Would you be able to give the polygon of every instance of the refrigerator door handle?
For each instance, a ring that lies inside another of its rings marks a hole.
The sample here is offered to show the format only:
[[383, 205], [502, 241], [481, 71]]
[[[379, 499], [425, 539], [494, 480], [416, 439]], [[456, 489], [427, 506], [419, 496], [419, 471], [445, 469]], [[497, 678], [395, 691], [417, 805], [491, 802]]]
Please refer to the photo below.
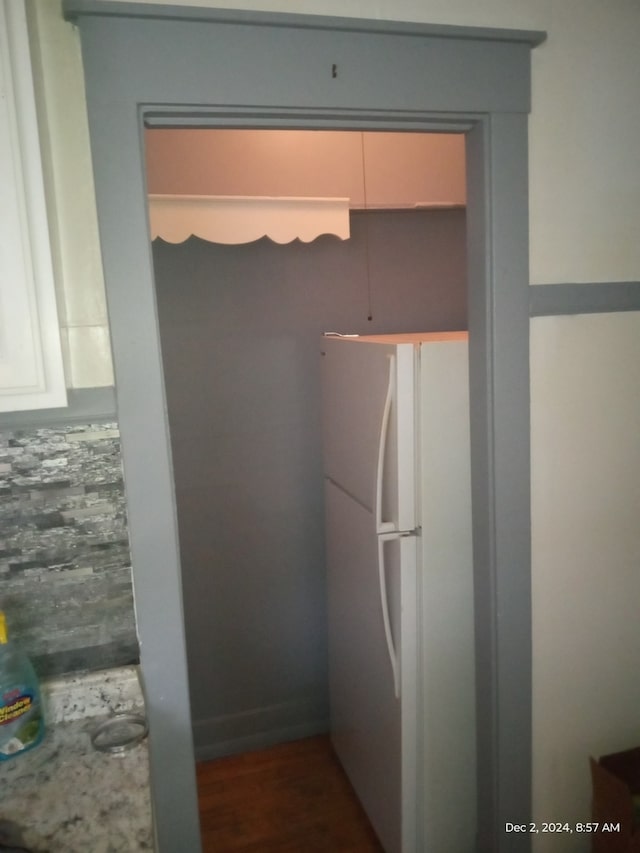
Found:
[[381, 421], [376, 474], [376, 529], [379, 534], [384, 534], [395, 530], [394, 522], [386, 522], [382, 520], [382, 507], [385, 454], [388, 436], [391, 407], [395, 392], [395, 355], [389, 355], [389, 374], [387, 388]]
[[384, 547], [386, 542], [397, 539], [404, 534], [394, 533], [383, 534], [378, 536], [378, 562], [380, 593], [384, 630], [387, 647], [393, 675], [394, 689], [395, 698], [400, 698], [400, 678], [398, 658], [391, 630], [387, 590], [385, 560]]

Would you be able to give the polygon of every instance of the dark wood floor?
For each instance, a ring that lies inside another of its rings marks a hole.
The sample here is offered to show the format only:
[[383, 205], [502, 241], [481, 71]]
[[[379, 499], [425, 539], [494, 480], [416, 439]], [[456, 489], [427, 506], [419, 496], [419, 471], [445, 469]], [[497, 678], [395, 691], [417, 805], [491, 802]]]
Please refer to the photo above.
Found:
[[383, 853], [342, 769], [334, 756], [328, 737], [314, 737], [259, 751], [197, 764], [197, 772], [203, 853], [225, 853], [229, 851], [250, 851], [264, 853]]

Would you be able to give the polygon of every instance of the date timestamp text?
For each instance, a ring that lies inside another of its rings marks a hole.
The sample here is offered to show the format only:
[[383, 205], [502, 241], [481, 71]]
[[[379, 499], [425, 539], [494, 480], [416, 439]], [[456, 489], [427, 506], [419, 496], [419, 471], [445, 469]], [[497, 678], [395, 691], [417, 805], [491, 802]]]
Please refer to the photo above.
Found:
[[527, 824], [523, 824], [508, 822], [505, 825], [505, 832], [510, 833], [527, 833], [531, 834], [544, 833], [566, 833], [571, 834], [603, 832], [604, 833], [619, 833], [621, 828], [620, 823], [602, 822], [578, 822], [574, 823], [562, 822], [531, 822]]

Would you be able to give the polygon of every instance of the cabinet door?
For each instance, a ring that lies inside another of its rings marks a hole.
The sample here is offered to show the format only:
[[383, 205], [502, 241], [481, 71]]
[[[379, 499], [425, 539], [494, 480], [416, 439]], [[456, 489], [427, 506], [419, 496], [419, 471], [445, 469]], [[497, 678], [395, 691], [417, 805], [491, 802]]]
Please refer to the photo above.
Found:
[[66, 406], [66, 395], [43, 184], [33, 86], [24, 5], [14, 0], [0, 0], [0, 185], [2, 189], [0, 196], [0, 411], [57, 407]]

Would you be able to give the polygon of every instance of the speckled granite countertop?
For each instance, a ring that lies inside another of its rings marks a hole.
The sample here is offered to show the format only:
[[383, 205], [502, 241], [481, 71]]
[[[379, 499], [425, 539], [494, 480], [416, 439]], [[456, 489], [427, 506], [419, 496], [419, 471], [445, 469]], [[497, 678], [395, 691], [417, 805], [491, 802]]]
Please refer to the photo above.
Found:
[[153, 850], [152, 814], [149, 787], [148, 753], [146, 740], [123, 754], [115, 755], [94, 750], [89, 735], [99, 723], [115, 711], [130, 710], [142, 712], [141, 692], [134, 687], [130, 667], [111, 675], [102, 673], [86, 676], [86, 685], [78, 678], [43, 687], [49, 724], [47, 734], [42, 744], [19, 757], [0, 763], [0, 820], [11, 820], [23, 829], [22, 843], [35, 853], [130, 853]]

